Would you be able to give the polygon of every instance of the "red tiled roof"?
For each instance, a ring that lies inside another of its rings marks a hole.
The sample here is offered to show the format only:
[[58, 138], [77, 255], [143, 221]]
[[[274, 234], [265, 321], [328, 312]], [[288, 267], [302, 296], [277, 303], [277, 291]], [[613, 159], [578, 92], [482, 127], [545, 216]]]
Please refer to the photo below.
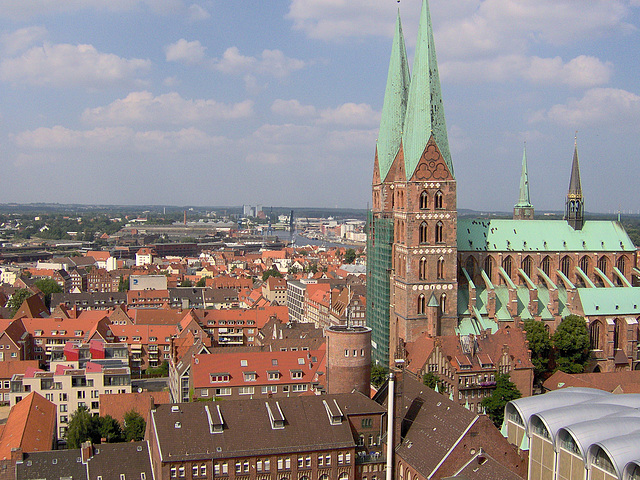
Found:
[[0, 440], [0, 459], [11, 459], [11, 449], [21, 448], [23, 452], [48, 451], [52, 449], [52, 445], [55, 438], [56, 414], [56, 406], [37, 393], [33, 392], [12, 407]]

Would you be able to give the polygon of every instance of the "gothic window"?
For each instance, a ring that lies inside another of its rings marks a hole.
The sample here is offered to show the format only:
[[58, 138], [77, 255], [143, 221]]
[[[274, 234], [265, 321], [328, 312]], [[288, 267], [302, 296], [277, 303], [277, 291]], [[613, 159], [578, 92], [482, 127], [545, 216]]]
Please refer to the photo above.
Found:
[[470, 256], [471, 257], [468, 257], [465, 264], [465, 268], [467, 272], [472, 279], [474, 279], [475, 275], [475, 262], [476, 264], [474, 257]]
[[443, 228], [443, 223], [439, 221], [436, 225], [435, 230], [435, 243], [439, 243], [444, 241]]
[[589, 326], [590, 339], [590, 343], [591, 349], [596, 350], [602, 350], [602, 346], [600, 336], [601, 327], [599, 321], [595, 321]]
[[614, 321], [614, 346], [613, 344], [614, 351], [620, 349], [620, 343], [621, 345], [620, 338], [621, 331], [620, 326], [620, 320], [616, 318]]
[[420, 225], [419, 230], [419, 243], [423, 244], [428, 243], [428, 230], [427, 223], [423, 221]]
[[492, 257], [488, 256], [485, 260], [484, 265], [484, 270], [486, 274], [491, 281], [493, 281], [492, 272], [493, 274], [493, 267], [494, 261]]
[[418, 309], [417, 314], [421, 315], [425, 314], [426, 308], [426, 298], [424, 294], [420, 294], [418, 298]]
[[620, 257], [617, 262], [617, 266], [618, 270], [622, 273], [623, 276], [626, 276], [626, 262], [625, 257]]
[[419, 266], [419, 279], [421, 280], [425, 280], [427, 276], [427, 260], [424, 256], [420, 259]]
[[428, 195], [426, 191], [422, 191], [421, 195], [420, 193], [419, 207], [422, 211], [428, 208]]
[[588, 274], [590, 260], [588, 256], [586, 255], [580, 258], [580, 269], [586, 274]]
[[507, 256], [503, 261], [502, 263], [502, 267], [510, 279], [512, 276], [512, 261], [511, 256]]
[[568, 278], [569, 278], [571, 266], [571, 261], [569, 256], [564, 256], [561, 260], [561, 272]]
[[444, 279], [444, 259], [445, 258], [441, 257], [438, 259], [437, 266], [437, 277], [439, 280]]
[[598, 259], [598, 268], [605, 276], [608, 274], [607, 269], [608, 271], [608, 266], [607, 257], [603, 256]]
[[436, 209], [442, 209], [443, 207], [443, 195], [441, 191], [437, 191], [434, 198], [434, 205]]
[[447, 296], [445, 292], [441, 296], [440, 301], [440, 305], [442, 313], [446, 313], [447, 300]]
[[548, 276], [550, 275], [550, 258], [549, 256], [545, 256], [542, 261], [541, 266], [543, 272]]
[[522, 264], [522, 269], [527, 276], [527, 277], [531, 278], [532, 260], [530, 256], [527, 256], [523, 259]]

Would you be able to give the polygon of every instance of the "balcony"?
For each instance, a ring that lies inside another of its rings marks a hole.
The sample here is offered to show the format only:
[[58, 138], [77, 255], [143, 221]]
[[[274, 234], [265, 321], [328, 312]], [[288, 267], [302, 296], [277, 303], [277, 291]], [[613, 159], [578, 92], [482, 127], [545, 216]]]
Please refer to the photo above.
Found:
[[358, 452], [355, 457], [355, 461], [356, 465], [360, 465], [374, 463], [385, 463], [386, 461], [385, 456], [378, 452], [373, 452], [368, 454], [364, 452]]

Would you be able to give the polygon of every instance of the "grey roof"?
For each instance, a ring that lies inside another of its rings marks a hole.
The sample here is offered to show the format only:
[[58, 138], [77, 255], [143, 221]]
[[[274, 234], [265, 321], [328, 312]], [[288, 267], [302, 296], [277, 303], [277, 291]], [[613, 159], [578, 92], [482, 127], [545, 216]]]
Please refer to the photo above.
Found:
[[601, 390], [588, 388], [565, 388], [539, 395], [509, 401], [505, 407], [505, 411], [510, 406], [514, 407], [520, 415], [528, 431], [529, 420], [532, 415], [554, 408], [573, 405], [599, 397], [612, 394]]
[[586, 461], [587, 453], [590, 446], [594, 443], [615, 436], [628, 434], [633, 432], [640, 431], [640, 414], [626, 414], [622, 416], [605, 417], [598, 420], [591, 420], [568, 425], [558, 430], [558, 436], [564, 431], [568, 432], [576, 443], [584, 460]]
[[82, 463], [80, 449], [75, 449], [71, 450], [59, 450], [43, 452], [25, 453], [22, 462], [16, 463], [16, 480], [32, 480], [36, 479], [47, 480], [58, 480], [64, 477], [70, 477], [74, 480], [85, 480], [88, 478], [86, 465]]
[[138, 442], [101, 444], [94, 447], [93, 455], [87, 460], [88, 470], [90, 479], [95, 479], [102, 476], [102, 480], [120, 480], [120, 475], [124, 474], [126, 479], [139, 479], [143, 478], [141, 473], [145, 474], [145, 478], [149, 480], [153, 480], [153, 474], [149, 450], [147, 441]]
[[616, 471], [618, 478], [622, 478], [622, 473], [624, 468], [628, 463], [637, 459], [640, 453], [640, 432], [636, 432], [626, 435], [620, 435], [601, 441], [595, 443], [589, 447], [587, 462], [591, 465], [598, 446], [606, 452]]

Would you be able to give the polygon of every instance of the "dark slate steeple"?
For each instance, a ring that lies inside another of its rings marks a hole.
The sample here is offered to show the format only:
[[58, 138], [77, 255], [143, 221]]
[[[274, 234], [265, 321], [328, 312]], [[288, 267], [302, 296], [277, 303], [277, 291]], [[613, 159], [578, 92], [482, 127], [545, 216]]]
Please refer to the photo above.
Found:
[[571, 174], [565, 209], [565, 218], [571, 227], [577, 230], [581, 230], [584, 224], [584, 204], [581, 186], [579, 164], [577, 148], [577, 136], [574, 145], [574, 151]]

